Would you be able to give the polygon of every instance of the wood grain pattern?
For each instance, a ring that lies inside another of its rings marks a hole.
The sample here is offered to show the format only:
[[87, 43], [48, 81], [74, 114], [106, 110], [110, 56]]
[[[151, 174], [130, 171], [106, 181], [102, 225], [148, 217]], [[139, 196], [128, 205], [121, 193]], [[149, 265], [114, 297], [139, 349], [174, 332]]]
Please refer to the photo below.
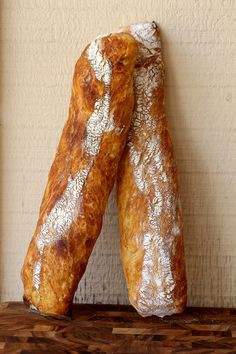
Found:
[[[26, 249], [34, 229], [41, 199], [49, 170], [66, 116], [70, 93], [70, 86], [75, 62], [85, 44], [97, 35], [134, 22], [154, 19], [160, 26], [167, 74], [166, 87], [167, 99], [166, 103], [180, 175], [181, 198], [184, 212], [189, 304], [195, 306], [236, 306], [235, 286], [236, 272], [236, 122], [235, 117], [236, 97], [236, 2], [231, 0], [184, 0], [180, 1], [142, 0], [89, 0], [85, 1], [69, 0], [2, 0], [0, 4], [1, 86], [1, 152], [0, 173], [1, 197], [0, 202], [1, 228], [0, 261], [0, 294], [2, 300], [21, 300], [22, 287], [19, 275]], [[105, 217], [103, 231], [94, 251], [85, 275], [77, 292], [76, 301], [103, 303], [127, 303], [127, 294], [119, 258], [119, 238], [116, 206], [112, 196]]]
[[73, 305], [73, 317], [71, 321], [48, 319], [31, 312], [21, 303], [1, 303], [0, 308], [0, 353], [17, 353], [21, 354], [32, 353], [125, 353], [133, 354], [144, 353], [150, 354], [167, 353], [200, 353], [204, 354], [217, 353], [236, 353], [236, 311], [228, 309], [213, 309], [188, 308], [184, 314], [176, 315], [162, 319], [156, 317], [142, 318], [129, 306], [105, 305]]

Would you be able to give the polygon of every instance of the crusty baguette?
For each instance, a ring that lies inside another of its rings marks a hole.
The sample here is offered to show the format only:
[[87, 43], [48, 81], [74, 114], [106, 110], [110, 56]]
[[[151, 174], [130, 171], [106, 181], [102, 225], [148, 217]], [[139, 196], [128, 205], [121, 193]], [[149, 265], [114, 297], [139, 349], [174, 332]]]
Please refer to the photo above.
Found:
[[120, 33], [101, 37], [92, 42], [84, 51], [78, 61], [75, 68], [69, 113], [48, 178], [48, 182], [41, 205], [37, 226], [29, 246], [22, 270], [22, 279], [24, 286], [24, 299], [31, 307], [46, 315], [69, 316], [75, 290], [84, 272], [93, 247], [101, 229], [104, 210], [111, 190], [115, 180], [119, 161], [126, 142], [133, 108], [133, 73], [136, 57], [137, 45], [133, 37], [125, 33]]
[[142, 316], [156, 315], [161, 317], [183, 311], [186, 304], [186, 284], [183, 233], [182, 216], [179, 197], [176, 163], [173, 155], [173, 151], [164, 104], [164, 70], [161, 50], [159, 30], [154, 22], [133, 25], [122, 30], [132, 34], [138, 44], [137, 62], [135, 68], [134, 75], [135, 107], [127, 144], [119, 166], [117, 194], [121, 237], [121, 256], [128, 289], [130, 302]]

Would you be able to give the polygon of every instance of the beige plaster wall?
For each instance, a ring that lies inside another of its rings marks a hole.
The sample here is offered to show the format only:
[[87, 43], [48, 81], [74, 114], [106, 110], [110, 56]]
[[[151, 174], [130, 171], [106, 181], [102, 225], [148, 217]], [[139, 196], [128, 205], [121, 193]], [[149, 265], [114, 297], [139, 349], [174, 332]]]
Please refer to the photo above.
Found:
[[[0, 64], [1, 94], [0, 179], [1, 186], [0, 215], [1, 240], [0, 247], [0, 293], [2, 301], [22, 299], [22, 287], [19, 274], [25, 252], [35, 227], [39, 206], [55, 150], [67, 113], [74, 64], [85, 44], [99, 34], [113, 31], [120, 26], [143, 20], [156, 20], [161, 27], [166, 68], [166, 102], [180, 174], [182, 202], [184, 211], [189, 300], [189, 305], [210, 306], [236, 306], [236, 84], [236, 2], [228, 0], [184, 0], [178, 1], [144, 0], [0, 0], [1, 15], [0, 30], [1, 59]], [[76, 300], [85, 302], [127, 303], [127, 294], [119, 258], [119, 237], [115, 201], [112, 195], [106, 212], [102, 234], [95, 248], [85, 275], [78, 289]]]

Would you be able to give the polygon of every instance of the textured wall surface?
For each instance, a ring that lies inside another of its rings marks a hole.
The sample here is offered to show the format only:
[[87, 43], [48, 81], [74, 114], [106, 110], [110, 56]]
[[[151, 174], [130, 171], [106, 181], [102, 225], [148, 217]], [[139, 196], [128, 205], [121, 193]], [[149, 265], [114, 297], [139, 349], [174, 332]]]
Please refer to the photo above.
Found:
[[[143, 20], [156, 20], [161, 27], [166, 68], [166, 104], [179, 167], [182, 201], [184, 211], [189, 300], [189, 304], [204, 306], [236, 306], [236, 117], [236, 0], [184, 0], [180, 1], [144, 0], [1, 0], [0, 42], [1, 46], [0, 76], [1, 80], [1, 90], [0, 185], [1, 189], [0, 212], [1, 243], [0, 248], [0, 293], [2, 301], [22, 299], [22, 288], [19, 273], [27, 247], [35, 227], [39, 207], [49, 170], [60, 134], [67, 115], [71, 83], [74, 65], [83, 47], [98, 34], [114, 30], [120, 26]], [[85, 302], [127, 303], [127, 293], [119, 258], [119, 235], [114, 193], [110, 200], [104, 220], [103, 231], [95, 248], [85, 275], [78, 289], [76, 300]]]

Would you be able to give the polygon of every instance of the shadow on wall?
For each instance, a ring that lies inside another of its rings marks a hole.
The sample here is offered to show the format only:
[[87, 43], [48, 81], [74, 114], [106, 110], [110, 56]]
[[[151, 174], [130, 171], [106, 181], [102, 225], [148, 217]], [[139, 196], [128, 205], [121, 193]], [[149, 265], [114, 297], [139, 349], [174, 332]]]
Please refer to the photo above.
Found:
[[[182, 82], [177, 79], [176, 70], [178, 70], [175, 63], [176, 56], [181, 55], [179, 45], [175, 46], [175, 56], [171, 55], [170, 46], [168, 43], [170, 39], [165, 37], [165, 33], [162, 33], [165, 66], [166, 68], [166, 108], [173, 139], [175, 155], [177, 160], [179, 176], [180, 194], [182, 203], [184, 222], [185, 250], [187, 272], [188, 288], [188, 306], [217, 306], [217, 301], [215, 292], [216, 286], [220, 287], [218, 280], [218, 271], [217, 267], [213, 265], [210, 259], [211, 255], [211, 246], [209, 243], [212, 239], [208, 240], [208, 231], [210, 224], [214, 224], [214, 218], [209, 221], [207, 216], [209, 212], [216, 218], [215, 207], [215, 200], [210, 192], [211, 181], [206, 162], [199, 148], [200, 140], [198, 141], [193, 135], [191, 123], [189, 125], [190, 115], [188, 118], [188, 102], [184, 100], [184, 90], [180, 89]], [[191, 85], [193, 85], [198, 74], [198, 64], [197, 59], [193, 61], [194, 69], [191, 74]], [[191, 151], [187, 148], [191, 145]], [[184, 59], [181, 60], [183, 66]]]

